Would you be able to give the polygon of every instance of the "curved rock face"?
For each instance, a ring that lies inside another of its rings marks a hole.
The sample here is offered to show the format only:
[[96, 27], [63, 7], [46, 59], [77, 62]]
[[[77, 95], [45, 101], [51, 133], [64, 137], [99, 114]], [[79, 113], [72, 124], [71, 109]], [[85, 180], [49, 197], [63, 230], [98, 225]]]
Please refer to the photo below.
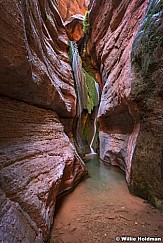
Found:
[[68, 38], [61, 18], [53, 1], [12, 1], [8, 0], [6, 1], [1, 1], [0, 26], [1, 33], [0, 40], [0, 126], [0, 201], [1, 208], [0, 213], [1, 222], [0, 233], [0, 241], [13, 243], [22, 242], [42, 242], [48, 238], [55, 211], [55, 204], [57, 196], [72, 188], [86, 172], [85, 166], [79, 157], [64, 131], [64, 126], [60, 123], [60, 119], [68, 128], [71, 133], [73, 118], [76, 112], [76, 97], [74, 87], [74, 83], [68, 57]]
[[138, 110], [137, 119], [140, 119], [141, 124], [132, 163], [132, 167], [130, 181], [130, 186], [133, 192], [147, 199], [159, 208], [163, 209], [163, 74], [163, 2], [151, 0], [149, 5], [148, 10], [134, 41], [132, 51], [132, 72], [133, 80], [131, 92], [132, 97], [137, 102]]
[[[8, 240], [10, 227], [6, 228], [5, 225], [8, 221], [10, 222], [12, 217], [16, 219], [17, 217], [17, 210], [19, 211], [18, 216], [24, 215], [20, 222], [24, 220], [24, 226], [30, 222], [34, 222], [35, 228], [29, 229], [33, 226], [28, 225], [29, 231], [33, 229], [31, 237], [36, 237], [39, 228], [43, 234], [44, 239], [47, 239], [50, 228], [53, 221], [55, 205], [57, 195], [73, 187], [85, 173], [85, 168], [67, 137], [63, 131], [64, 129], [55, 113], [51, 111], [46, 111], [42, 109], [19, 102], [10, 100], [5, 98], [0, 98], [0, 117], [1, 122], [0, 133], [0, 138], [1, 170], [0, 174], [1, 188], [12, 202], [13, 209], [4, 205], [5, 209], [1, 212], [3, 220], [2, 222], [3, 240]], [[21, 230], [16, 233], [17, 229], [17, 224], [13, 224], [12, 227], [13, 237], [11, 242], [18, 242], [17, 234], [20, 238], [23, 237]], [[9, 215], [11, 210], [14, 215]], [[23, 234], [28, 238], [28, 236], [24, 232]], [[27, 213], [29, 217], [25, 217]]]
[[[162, 115], [161, 84], [159, 80], [162, 79], [162, 39], [158, 33], [162, 33], [162, 13], [158, 11], [153, 11], [150, 18], [155, 20], [155, 27], [151, 30], [149, 23], [152, 20], [148, 19], [149, 30], [145, 33], [146, 25], [139, 30], [140, 24], [145, 22], [146, 16], [142, 23], [148, 2], [147, 0], [138, 1], [134, 0], [130, 1], [112, 1], [98, 0], [92, 2], [89, 19], [91, 27], [90, 31], [91, 33], [87, 47], [91, 55], [101, 71], [103, 84], [103, 90], [98, 115], [100, 130], [99, 134], [100, 138], [100, 157], [109, 163], [119, 166], [126, 171], [126, 178], [133, 191], [156, 204], [157, 199], [161, 205], [160, 201], [163, 196], [161, 176], [162, 152], [161, 153], [162, 128], [161, 119]], [[142, 40], [147, 49], [151, 49], [151, 39], [148, 40], [149, 34], [155, 28], [158, 35], [158, 38], [156, 34], [156, 50], [151, 61], [148, 56], [142, 51]], [[155, 96], [144, 97], [145, 90], [150, 79], [154, 80], [155, 86], [152, 86], [152, 92]], [[144, 69], [144, 65], [148, 65], [149, 69], [145, 79], [141, 77], [142, 73], [137, 74], [135, 70], [138, 65], [140, 69]], [[156, 63], [153, 66], [147, 61]], [[135, 57], [135, 63], [130, 61]], [[145, 152], [150, 155], [145, 157]], [[131, 53], [133, 45], [133, 57]], [[134, 41], [137, 32], [139, 33]], [[156, 4], [161, 4], [159, 0]], [[143, 64], [145, 58], [146, 64]], [[132, 168], [132, 177], [131, 174], [131, 166]], [[135, 91], [138, 87], [139, 91]], [[161, 70], [156, 72], [156, 69]]]
[[1, 1], [2, 10], [0, 16], [1, 24], [0, 51], [1, 49], [0, 62], [1, 69], [0, 76], [0, 94], [3, 95], [28, 102], [38, 106], [50, 108], [56, 111], [61, 117], [71, 117], [75, 115], [76, 99], [74, 88], [74, 83], [67, 53], [68, 45], [68, 39], [60, 16], [57, 9], [52, 1], [35, 1], [31, 0], [22, 2], [8, 0], [6, 1]]
[[77, 14], [81, 14], [84, 15], [86, 11], [88, 6], [89, 0], [59, 0], [58, 1], [56, 0], [57, 1], [57, 5], [60, 13], [64, 21], [66, 20], [73, 15]]
[[139, 5], [136, 0], [130, 1], [108, 1], [101, 1], [99, 0], [92, 3], [89, 19], [90, 19], [90, 24], [92, 29], [90, 38], [87, 46], [91, 55], [99, 66], [102, 76], [103, 88], [98, 115], [100, 130], [100, 157], [109, 163], [115, 164], [126, 170], [127, 179], [130, 173], [130, 168], [132, 155], [131, 154], [135, 145], [134, 141], [138, 131], [137, 124], [133, 113], [136, 112], [133, 104], [129, 102], [129, 97], [131, 90], [131, 54], [132, 44], [141, 22], [144, 15], [147, 4], [147, 1], [139, 1]]
[[75, 14], [77, 15], [74, 15], [67, 19], [64, 24], [65, 24], [66, 30], [67, 33], [70, 40], [78, 42], [76, 41], [78, 41], [84, 36], [83, 29], [83, 22], [84, 16], [80, 14]]

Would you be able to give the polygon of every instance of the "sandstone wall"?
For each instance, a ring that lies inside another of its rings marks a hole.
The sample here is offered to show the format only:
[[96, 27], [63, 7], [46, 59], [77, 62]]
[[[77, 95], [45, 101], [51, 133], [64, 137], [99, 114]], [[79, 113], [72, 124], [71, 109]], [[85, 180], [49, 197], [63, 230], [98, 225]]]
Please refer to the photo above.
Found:
[[67, 20], [67, 19], [75, 14], [80, 14], [85, 15], [85, 13], [87, 9], [89, 1], [87, 0], [56, 0], [59, 11], [64, 21]]
[[64, 23], [64, 26], [65, 24], [67, 34], [70, 40], [78, 42], [76, 41], [78, 41], [84, 36], [83, 29], [83, 24], [84, 16], [80, 14], [75, 14], [77, 15], [74, 15], [67, 19]]
[[74, 83], [68, 57], [68, 38], [65, 31], [62, 20], [57, 9], [52, 1], [28, 0], [22, 2], [9, 0], [5, 1], [1, 0], [0, 28], [1, 32], [0, 43], [0, 48], [1, 52], [0, 59], [0, 65], [1, 69], [0, 76], [0, 94], [6, 96], [25, 101], [39, 106], [54, 109], [61, 117], [71, 117], [75, 115], [76, 97], [74, 87]]
[[163, 3], [160, 1], [150, 1], [149, 7], [147, 12], [134, 41], [132, 51], [132, 72], [133, 80], [131, 88], [131, 94], [138, 107], [138, 117], [140, 120], [140, 130], [135, 149], [131, 168], [130, 187], [133, 192], [149, 200], [153, 204], [157, 206], [158, 208], [163, 209]]
[[76, 112], [76, 97], [73, 78], [68, 56], [68, 40], [63, 23], [55, 4], [53, 1], [35, 1], [31, 0], [21, 1], [1, 0], [0, 27], [1, 34], [0, 39], [0, 82], [0, 202], [1, 206], [0, 213], [0, 241], [12, 243], [25, 242], [42, 242], [48, 239], [54, 216], [56, 200], [57, 196], [73, 188], [74, 186], [86, 172], [85, 166], [77, 154], [67, 135], [64, 132], [64, 128], [60, 120], [67, 125], [69, 133], [71, 131], [73, 118]]
[[[155, 204], [163, 198], [161, 174], [162, 154], [161, 150], [162, 130], [162, 95], [161, 97], [162, 89], [162, 38], [162, 15], [161, 8], [153, 11], [148, 19], [148, 31], [146, 25], [140, 24], [147, 20], [145, 14], [148, 1], [144, 0], [138, 1], [134, 0], [130, 1], [127, 0], [123, 1], [119, 0], [115, 1], [98, 0], [92, 1], [89, 18], [91, 27], [90, 30], [90, 36], [87, 48], [93, 59], [100, 70], [102, 76], [103, 88], [101, 100], [98, 115], [100, 129], [99, 133], [100, 141], [100, 157], [108, 163], [120, 166], [126, 173], [126, 178], [133, 191], [139, 195], [147, 198]], [[149, 35], [151, 28], [149, 23], [153, 19], [153, 27], [156, 31], [155, 42], [155, 49], [152, 43], [152, 49], [148, 55], [140, 51], [142, 47], [142, 40], [147, 49], [151, 47], [151, 41]], [[144, 80], [142, 77], [142, 73], [134, 71], [138, 65], [144, 71], [144, 60], [149, 69]], [[150, 80], [154, 83], [151, 94], [146, 96], [146, 90], [149, 86]], [[149, 57], [153, 52], [154, 48], [155, 50], [151, 61]], [[156, 4], [162, 5], [159, 0]], [[131, 60], [136, 56], [134, 62]], [[131, 174], [131, 167], [132, 169], [132, 177]], [[133, 54], [131, 54], [133, 47]]]
[[[85, 172], [84, 166], [76, 153], [68, 138], [63, 132], [64, 128], [59, 121], [58, 116], [53, 112], [42, 109], [19, 102], [4, 98], [0, 98], [0, 119], [1, 123], [0, 130], [0, 138], [1, 170], [0, 174], [1, 188], [9, 199], [18, 205], [30, 218], [43, 233], [45, 239], [47, 238], [51, 225], [53, 221], [55, 205], [57, 195], [68, 189], [72, 188], [75, 184]], [[17, 242], [16, 239], [18, 233], [21, 237], [21, 229], [14, 237], [14, 230], [16, 231], [17, 226], [13, 222], [12, 226], [7, 226], [13, 228], [13, 242]], [[11, 216], [9, 211], [4, 224], [8, 221]], [[37, 231], [36, 230], [32, 233], [35, 235]], [[28, 222], [28, 217], [24, 219]], [[3, 239], [7, 241], [7, 237]], [[2, 215], [4, 219], [3, 212]]]
[[[133, 131], [138, 132], [137, 122], [133, 113], [136, 112], [133, 104], [129, 102], [129, 97], [131, 90], [131, 51], [133, 42], [145, 12], [147, 1], [135, 1], [110, 1], [101, 0], [93, 2], [90, 14], [91, 36], [88, 43], [88, 49], [99, 67], [102, 76], [103, 88], [98, 115], [100, 131], [101, 158], [109, 163], [116, 164], [125, 169], [128, 177], [130, 171], [131, 159], [132, 155], [131, 154], [135, 146], [134, 141], [137, 133], [133, 136]], [[128, 145], [130, 140], [130, 147]]]

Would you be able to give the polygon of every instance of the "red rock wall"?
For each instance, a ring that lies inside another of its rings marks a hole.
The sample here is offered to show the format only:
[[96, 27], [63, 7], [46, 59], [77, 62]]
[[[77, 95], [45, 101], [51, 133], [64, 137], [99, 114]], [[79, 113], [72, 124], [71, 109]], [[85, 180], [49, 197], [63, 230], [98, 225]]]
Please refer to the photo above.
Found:
[[84, 16], [80, 14], [75, 14], [77, 15], [74, 15], [66, 20], [64, 24], [65, 25], [67, 34], [70, 40], [78, 42], [76, 41], [79, 41], [84, 35], [83, 28], [83, 24]]
[[6, 0], [8, 1], [1, 1], [2, 10], [0, 15], [1, 23], [0, 27], [1, 31], [0, 45], [1, 50], [0, 61], [1, 70], [0, 75], [0, 94], [3, 95], [28, 102], [38, 106], [50, 108], [56, 111], [60, 116], [67, 117], [71, 117], [75, 115], [76, 99], [72, 74], [67, 52], [68, 48], [68, 39], [61, 18], [58, 13], [58, 11], [52, 1], [35, 1], [31, 0], [25, 1], [21, 4], [16, 1]]
[[103, 88], [101, 100], [98, 114], [100, 127], [100, 155], [103, 160], [107, 160], [108, 162], [119, 166], [126, 171], [127, 177], [129, 176], [131, 163], [132, 153], [135, 145], [134, 141], [138, 131], [137, 124], [132, 113], [134, 112], [134, 104], [131, 111], [132, 104], [129, 103], [129, 98], [131, 87], [131, 54], [132, 44], [141, 22], [144, 15], [147, 4], [147, 1], [139, 1], [139, 5], [136, 0], [130, 1], [109, 1], [99, 1], [101, 0], [93, 2], [90, 14], [90, 24], [92, 28], [91, 35], [88, 44], [89, 51], [98, 65], [102, 76]]
[[163, 210], [163, 74], [163, 5], [162, 1], [156, 1], [152, 0], [149, 5], [148, 10], [141, 26], [134, 41], [132, 49], [132, 73], [133, 81], [131, 87], [131, 94], [136, 103], [138, 108], [137, 119], [140, 119], [140, 130], [136, 144], [136, 149], [135, 149], [132, 163], [130, 181], [130, 187], [133, 192], [149, 200], [154, 205]]
[[[98, 115], [100, 130], [99, 134], [100, 140], [100, 157], [109, 163], [120, 166], [126, 173], [126, 177], [129, 184], [135, 193], [148, 199], [154, 204], [161, 207], [161, 199], [163, 196], [161, 177], [161, 166], [162, 162], [161, 147], [161, 142], [163, 134], [159, 136], [159, 132], [163, 129], [160, 123], [160, 117], [162, 117], [162, 102], [159, 93], [162, 93], [162, 86], [159, 80], [162, 79], [161, 71], [162, 59], [162, 26], [160, 18], [162, 12], [152, 8], [153, 14], [157, 13], [158, 17], [154, 28], [150, 29], [145, 33], [146, 27], [152, 19], [145, 17], [148, 21], [137, 37], [137, 42], [134, 41], [145, 13], [148, 1], [144, 0], [139, 1], [135, 0], [129, 1], [127, 0], [123, 1], [119, 0], [115, 1], [97, 0], [92, 2], [89, 18], [91, 27], [88, 45], [88, 50], [100, 70], [102, 76], [103, 88], [101, 100]], [[155, 55], [152, 50], [147, 54], [147, 50], [155, 49], [152, 42], [155, 37], [156, 48]], [[135, 64], [132, 63], [132, 47], [135, 51]], [[141, 74], [137, 75], [133, 68], [137, 70], [137, 67], [143, 70]], [[144, 50], [141, 53], [143, 40], [142, 35], [146, 35], [144, 43]], [[147, 65], [149, 69], [144, 76], [143, 72]], [[152, 88], [152, 92], [148, 95], [145, 91]], [[151, 86], [147, 84], [152, 79], [154, 80]], [[156, 101], [151, 95], [155, 93]], [[159, 59], [156, 53], [160, 53]], [[131, 177], [131, 167], [132, 169], [132, 180]], [[157, 67], [160, 71], [156, 72]], [[155, 104], [151, 105], [152, 100]], [[149, 140], [150, 145], [146, 141]], [[146, 152], [146, 160], [145, 157], [145, 150]], [[151, 132], [148, 131], [152, 128]]]
[[56, 0], [59, 11], [64, 21], [66, 20], [73, 15], [78, 14], [86, 15], [85, 14], [85, 13], [87, 9], [89, 1], [87, 0], [58, 0], [58, 1]]
[[36, 239], [42, 242], [48, 238], [54, 215], [56, 198], [60, 194], [72, 188], [86, 172], [84, 165], [67, 136], [64, 132], [64, 128], [60, 122], [60, 119], [69, 126], [71, 132], [72, 121], [76, 111], [76, 97], [74, 87], [74, 83], [68, 57], [68, 40], [62, 20], [53, 1], [14, 1], [8, 0], [6, 1], [1, 1], [0, 26], [1, 33], [0, 38], [0, 127], [0, 202], [1, 206], [0, 211], [1, 224], [0, 231], [0, 241], [16, 243], [19, 242], [35, 242]]
[[[9, 199], [15, 203], [11, 204], [17, 203], [21, 208], [36, 225], [36, 229], [33, 233], [33, 238], [38, 232], [39, 227], [43, 233], [44, 238], [47, 238], [53, 220], [56, 198], [56, 196], [66, 190], [71, 189], [85, 172], [84, 166], [79, 159], [67, 136], [63, 132], [64, 129], [55, 113], [51, 111], [47, 111], [24, 103], [11, 100], [5, 98], [1, 98], [0, 117], [1, 124], [0, 129], [0, 139], [1, 169], [0, 176], [1, 188]], [[6, 224], [8, 219], [12, 217], [8, 211], [9, 216], [2, 214], [2, 218], [4, 219], [4, 224]], [[3, 224], [4, 235], [9, 233]], [[13, 234], [16, 229], [16, 225], [13, 223]], [[12, 242], [16, 242], [16, 235]], [[21, 239], [21, 232], [19, 232]]]

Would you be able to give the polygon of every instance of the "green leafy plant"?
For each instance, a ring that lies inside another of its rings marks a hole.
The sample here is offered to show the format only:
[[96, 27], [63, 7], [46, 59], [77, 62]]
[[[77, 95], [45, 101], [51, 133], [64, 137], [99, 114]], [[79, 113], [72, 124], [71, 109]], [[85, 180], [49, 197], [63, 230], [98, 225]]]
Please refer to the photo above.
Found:
[[87, 11], [86, 11], [83, 21], [83, 32], [85, 33], [89, 30], [90, 26], [89, 22], [88, 21], [89, 12]]

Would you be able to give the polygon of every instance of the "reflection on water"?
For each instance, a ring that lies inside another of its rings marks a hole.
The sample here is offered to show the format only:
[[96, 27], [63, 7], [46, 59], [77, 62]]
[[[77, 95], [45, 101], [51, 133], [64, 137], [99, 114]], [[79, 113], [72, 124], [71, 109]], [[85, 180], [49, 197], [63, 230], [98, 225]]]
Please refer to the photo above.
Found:
[[128, 194], [129, 194], [125, 179], [124, 173], [117, 167], [110, 166], [106, 165], [101, 161], [99, 159], [97, 155], [91, 154], [93, 155], [89, 154], [84, 160], [88, 169], [88, 170], [90, 177], [80, 184], [79, 186], [83, 187], [83, 188], [89, 195], [89, 197], [93, 196], [93, 194], [95, 194], [94, 196], [100, 196], [104, 201], [110, 197], [111, 197], [111, 191], [114, 191], [116, 195], [115, 196], [117, 198], [118, 194], [124, 192], [124, 191]]

